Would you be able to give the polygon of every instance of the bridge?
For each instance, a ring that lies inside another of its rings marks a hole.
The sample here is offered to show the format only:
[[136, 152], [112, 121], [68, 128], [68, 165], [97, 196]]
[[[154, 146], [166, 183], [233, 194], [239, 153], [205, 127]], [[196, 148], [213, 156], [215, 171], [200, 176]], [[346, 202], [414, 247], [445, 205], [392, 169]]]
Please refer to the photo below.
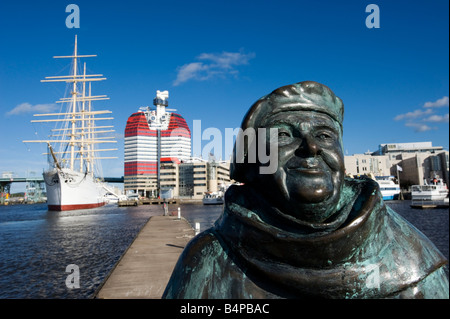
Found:
[[[9, 184], [15, 182], [44, 182], [43, 176], [37, 176], [35, 177], [10, 177], [4, 178], [6, 177], [0, 177], [0, 185], [4, 185]], [[122, 183], [124, 182], [124, 178], [123, 176], [121, 177], [104, 177], [102, 180], [109, 183]]]
[[[26, 183], [26, 191], [28, 200], [34, 202], [39, 201], [42, 197], [45, 192], [45, 187], [44, 180], [42, 175], [38, 176], [26, 177], [0, 177], [0, 204], [4, 204], [5, 198], [8, 198], [10, 194], [11, 184], [14, 183]], [[124, 176], [120, 177], [106, 177], [102, 180], [109, 183], [124, 183]]]

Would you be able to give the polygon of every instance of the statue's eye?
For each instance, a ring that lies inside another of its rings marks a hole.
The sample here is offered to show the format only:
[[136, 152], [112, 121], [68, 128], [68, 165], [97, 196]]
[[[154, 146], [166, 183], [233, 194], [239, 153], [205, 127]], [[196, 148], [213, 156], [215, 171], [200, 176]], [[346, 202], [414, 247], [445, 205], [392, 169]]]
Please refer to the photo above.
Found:
[[280, 131], [279, 133], [278, 131], [278, 137], [284, 138], [289, 137], [290, 137], [290, 134], [289, 133], [284, 131]]
[[317, 138], [321, 140], [328, 141], [334, 138], [333, 137], [331, 134], [322, 132], [323, 133], [318, 134], [317, 137]]

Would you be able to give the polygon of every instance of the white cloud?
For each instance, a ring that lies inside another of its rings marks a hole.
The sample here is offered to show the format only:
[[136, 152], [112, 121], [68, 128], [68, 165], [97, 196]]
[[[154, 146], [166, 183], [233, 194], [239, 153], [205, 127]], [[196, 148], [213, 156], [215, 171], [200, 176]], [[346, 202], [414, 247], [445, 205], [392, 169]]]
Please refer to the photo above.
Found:
[[449, 97], [447, 96], [445, 96], [440, 99], [439, 99], [434, 102], [426, 102], [424, 105], [425, 108], [433, 108], [444, 107], [448, 107], [449, 105]]
[[6, 113], [6, 115], [15, 115], [31, 113], [43, 113], [55, 111], [57, 107], [56, 104], [41, 104], [31, 105], [30, 103], [26, 102], [18, 105], [11, 110]]
[[204, 80], [204, 76], [205, 75], [201, 76], [202, 72], [207, 70], [207, 66], [204, 65], [200, 62], [196, 62], [192, 63], [186, 64], [179, 68], [178, 71], [177, 77], [174, 83], [175, 87], [176, 86], [191, 79], [202, 80]]
[[423, 120], [426, 122], [444, 123], [449, 123], [449, 113], [448, 113], [444, 115], [433, 115]]
[[393, 119], [397, 121], [405, 119], [414, 119], [426, 115], [430, 114], [434, 111], [430, 110], [432, 109], [422, 110], [419, 109], [412, 112], [410, 112], [403, 114], [398, 115]]
[[224, 77], [228, 75], [236, 75], [240, 72], [235, 67], [248, 64], [250, 59], [254, 58], [255, 54], [254, 53], [232, 52], [223, 52], [219, 54], [213, 53], [203, 53], [198, 56], [197, 59], [203, 62], [194, 62], [186, 64], [178, 68], [177, 77], [173, 84], [175, 86], [179, 85], [190, 80], [203, 81], [218, 77]]
[[245, 54], [241, 52], [224, 52], [220, 54], [211, 54], [205, 53], [201, 54], [198, 58], [200, 60], [209, 60], [213, 62], [212, 67], [216, 67], [220, 68], [227, 69], [233, 68], [234, 65], [246, 65], [251, 58], [254, 58], [255, 54], [253, 53]]
[[434, 123], [438, 124], [443, 123], [449, 123], [449, 113], [441, 115], [437, 114], [437, 108], [448, 107], [449, 105], [449, 100], [448, 96], [444, 96], [444, 97], [433, 102], [426, 102], [423, 106], [423, 108], [395, 116], [394, 119], [395, 121], [406, 120], [405, 126], [413, 128], [415, 132], [424, 132], [432, 130], [437, 130], [439, 127], [431, 127], [426, 123]]
[[405, 126], [415, 128], [413, 129], [417, 132], [423, 132], [431, 130], [436, 128], [429, 127], [428, 125], [421, 123], [417, 123], [409, 122], [405, 124]]

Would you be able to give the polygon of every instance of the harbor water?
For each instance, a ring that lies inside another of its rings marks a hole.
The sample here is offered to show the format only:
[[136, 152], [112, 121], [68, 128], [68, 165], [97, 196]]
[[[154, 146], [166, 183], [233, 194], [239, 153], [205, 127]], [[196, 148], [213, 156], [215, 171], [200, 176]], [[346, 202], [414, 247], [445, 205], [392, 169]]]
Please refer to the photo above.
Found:
[[[48, 211], [45, 204], [0, 206], [0, 298], [92, 298], [96, 291], [150, 217], [163, 214], [162, 205], [143, 205], [135, 207], [120, 207], [109, 205], [96, 209], [65, 212]], [[430, 238], [447, 259], [449, 258], [449, 231], [448, 208], [422, 210], [410, 208], [410, 201], [392, 201], [387, 204], [409, 221]], [[201, 230], [211, 227], [222, 211], [222, 206], [204, 206], [200, 204], [183, 204], [179, 205], [169, 205], [169, 213], [176, 215], [179, 206], [182, 214], [194, 227], [195, 223], [200, 223]], [[67, 285], [65, 281], [71, 278], [75, 272], [74, 265], [79, 271], [79, 287], [71, 287], [72, 280]]]

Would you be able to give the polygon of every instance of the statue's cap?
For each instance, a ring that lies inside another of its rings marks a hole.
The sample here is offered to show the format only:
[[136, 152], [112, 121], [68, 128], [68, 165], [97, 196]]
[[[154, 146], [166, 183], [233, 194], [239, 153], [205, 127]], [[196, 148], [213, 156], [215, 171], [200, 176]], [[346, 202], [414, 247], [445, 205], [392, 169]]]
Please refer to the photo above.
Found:
[[277, 89], [255, 102], [247, 113], [242, 123], [242, 130], [251, 127], [256, 128], [261, 124], [263, 120], [269, 116], [280, 112], [289, 111], [313, 111], [326, 114], [342, 126], [343, 121], [344, 107], [342, 100], [338, 97], [326, 86], [317, 82], [311, 81], [305, 81], [281, 87]]

